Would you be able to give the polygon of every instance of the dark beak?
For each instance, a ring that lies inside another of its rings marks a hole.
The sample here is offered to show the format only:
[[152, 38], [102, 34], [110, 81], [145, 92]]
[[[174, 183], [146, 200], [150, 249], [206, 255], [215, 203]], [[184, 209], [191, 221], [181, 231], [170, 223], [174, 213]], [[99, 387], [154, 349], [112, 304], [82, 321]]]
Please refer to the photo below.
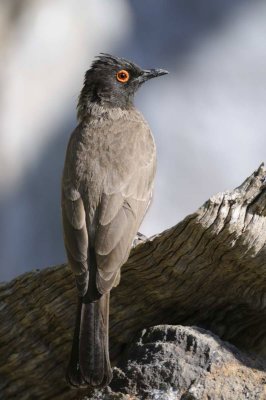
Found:
[[140, 83], [142, 83], [150, 79], [161, 76], [169, 73], [168, 72], [168, 71], [161, 69], [151, 69], [149, 70], [143, 70], [143, 72], [139, 77], [138, 79]]

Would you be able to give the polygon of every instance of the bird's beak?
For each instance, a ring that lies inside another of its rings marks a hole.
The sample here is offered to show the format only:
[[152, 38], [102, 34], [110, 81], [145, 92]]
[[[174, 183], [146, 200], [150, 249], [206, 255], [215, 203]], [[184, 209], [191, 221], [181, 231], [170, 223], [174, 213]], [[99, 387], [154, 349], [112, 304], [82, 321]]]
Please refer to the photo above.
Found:
[[148, 70], [143, 70], [143, 72], [139, 77], [138, 79], [140, 83], [142, 83], [150, 79], [167, 74], [168, 74], [168, 71], [161, 69], [152, 69]]

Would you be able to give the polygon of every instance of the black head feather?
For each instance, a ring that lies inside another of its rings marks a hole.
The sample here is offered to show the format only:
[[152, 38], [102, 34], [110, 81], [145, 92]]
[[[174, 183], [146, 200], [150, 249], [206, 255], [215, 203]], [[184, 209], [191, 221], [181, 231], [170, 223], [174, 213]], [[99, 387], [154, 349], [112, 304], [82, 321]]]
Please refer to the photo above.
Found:
[[92, 63], [91, 68], [93, 70], [103, 69], [107, 68], [110, 69], [123, 68], [135, 71], [137, 73], [142, 71], [142, 69], [135, 64], [123, 58], [115, 56], [105, 53], [100, 53], [100, 55], [95, 57], [95, 59]]
[[[79, 98], [78, 109], [78, 114], [81, 119], [92, 104], [98, 103], [100, 105], [108, 107], [118, 107], [123, 109], [132, 107], [134, 95], [136, 91], [142, 83], [151, 78], [168, 72], [161, 70], [143, 70], [137, 65], [123, 58], [118, 57], [105, 53], [101, 53], [93, 62], [90, 69], [85, 73], [84, 85]], [[117, 73], [122, 70], [126, 70], [129, 74], [129, 78], [126, 82], [122, 82], [117, 79]]]

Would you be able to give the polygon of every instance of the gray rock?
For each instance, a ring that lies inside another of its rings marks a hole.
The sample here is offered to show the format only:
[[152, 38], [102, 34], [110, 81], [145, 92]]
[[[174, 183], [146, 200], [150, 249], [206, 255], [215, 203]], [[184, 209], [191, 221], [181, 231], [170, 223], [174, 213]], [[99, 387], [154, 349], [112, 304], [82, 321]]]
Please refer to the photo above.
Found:
[[262, 400], [266, 399], [265, 385], [266, 381], [265, 366], [263, 362], [243, 354], [233, 346], [221, 340], [210, 332], [196, 327], [160, 325], [142, 331], [130, 346], [126, 350], [117, 368], [114, 368], [114, 377], [110, 388], [102, 392], [95, 393], [90, 399], [115, 399], [186, 400], [240, 400], [244, 399], [253, 400]]

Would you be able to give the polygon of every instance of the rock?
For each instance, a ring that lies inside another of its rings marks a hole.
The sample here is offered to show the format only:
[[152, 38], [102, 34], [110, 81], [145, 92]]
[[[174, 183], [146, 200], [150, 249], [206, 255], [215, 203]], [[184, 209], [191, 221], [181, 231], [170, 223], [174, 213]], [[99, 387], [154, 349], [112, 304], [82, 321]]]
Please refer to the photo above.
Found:
[[159, 325], [142, 331], [125, 351], [123, 357], [117, 368], [114, 368], [114, 377], [109, 389], [96, 393], [89, 399], [114, 399], [135, 400], [140, 399], [163, 400], [240, 400], [244, 399], [253, 400], [266, 400], [266, 380], [265, 365], [263, 361], [248, 356], [242, 353], [235, 347], [221, 340], [212, 333], [201, 328], [165, 325]]

